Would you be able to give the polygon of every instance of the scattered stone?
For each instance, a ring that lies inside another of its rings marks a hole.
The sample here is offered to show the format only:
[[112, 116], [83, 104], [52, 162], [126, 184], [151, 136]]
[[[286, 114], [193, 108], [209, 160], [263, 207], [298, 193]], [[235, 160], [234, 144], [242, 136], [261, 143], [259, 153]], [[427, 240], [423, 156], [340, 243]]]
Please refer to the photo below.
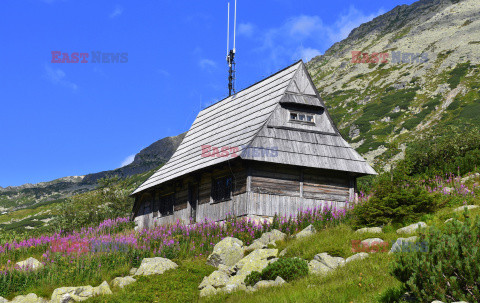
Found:
[[355, 231], [355, 233], [382, 233], [382, 228], [380, 227], [364, 227], [366, 228], [362, 228]]
[[433, 301], [430, 303], [444, 303], [444, 302], [437, 300]]
[[444, 221], [444, 223], [446, 223], [450, 222], [454, 220], [454, 218], [450, 218]]
[[131, 268], [129, 272], [130, 277], [131, 276], [135, 275], [135, 274], [137, 270], [137, 268]]
[[94, 288], [95, 295], [108, 295], [113, 294], [110, 288], [108, 283], [105, 281], [103, 281], [100, 285]]
[[275, 281], [271, 280], [262, 280], [258, 282], [254, 285], [254, 287], [255, 289], [266, 288], [274, 286], [276, 286], [276, 285]]
[[402, 252], [424, 251], [428, 251], [428, 247], [426, 247], [426, 244], [420, 243], [414, 243], [416, 242], [418, 237], [416, 236], [411, 236], [413, 237], [405, 238], [398, 238], [394, 244], [392, 246], [389, 252], [389, 253]]
[[10, 302], [6, 299], [0, 296], [0, 303], [7, 303]]
[[143, 275], [143, 276], [155, 274], [162, 274], [166, 271], [170, 269], [174, 269], [178, 267], [178, 265], [172, 261], [168, 259], [159, 257], [156, 257], [152, 258], [144, 258], [142, 261], [140, 266], [133, 276], [136, 276]]
[[382, 244], [386, 242], [383, 239], [379, 238], [369, 238], [360, 242], [361, 246], [366, 247], [368, 247], [376, 245], [384, 245]]
[[215, 245], [212, 254], [208, 256], [207, 260], [207, 264], [217, 267], [221, 264], [228, 266], [231, 266], [235, 264], [241, 259], [243, 258], [244, 252], [243, 247], [242, 249], [243, 243], [241, 240], [231, 237], [226, 237]]
[[334, 269], [340, 266], [346, 265], [345, 264], [345, 259], [340, 257], [333, 257], [331, 256], [327, 253], [321, 253], [314, 256], [314, 260], [315, 260], [323, 264], [331, 269]]
[[284, 249], [280, 252], [278, 256], [281, 257], [285, 256], [287, 252], [287, 249], [286, 248]]
[[316, 260], [311, 260], [308, 264], [310, 274], [319, 275], [325, 275], [332, 270], [331, 268], [320, 262]]
[[247, 287], [243, 284], [231, 284], [227, 285], [221, 290], [226, 293], [231, 293], [235, 291], [239, 291], [242, 290], [246, 291], [247, 289]]
[[[10, 302], [13, 303], [47, 303], [48, 301], [40, 297], [33, 293], [31, 293], [29, 294], [24, 296], [22, 295], [17, 296], [13, 298]], [[9, 301], [4, 301], [7, 302]]]
[[312, 235], [313, 234], [317, 231], [316, 230], [313, 226], [314, 225], [310, 225], [295, 235], [296, 238], [301, 238]]
[[200, 291], [200, 297], [203, 297], [215, 295], [217, 292], [217, 291], [213, 286], [209, 285], [208, 285]]
[[359, 252], [361, 253], [358, 253], [349, 257], [345, 260], [345, 263], [348, 263], [352, 261], [365, 259], [366, 258], [370, 255], [369, 254], [364, 252]]
[[417, 229], [422, 228], [426, 228], [427, 226], [428, 225], [424, 222], [418, 222], [413, 224], [412, 224], [408, 226], [398, 229], [396, 232], [400, 234], [401, 233], [413, 233], [417, 231]]
[[112, 283], [112, 287], [116, 287], [123, 288], [127, 285], [131, 284], [137, 281], [131, 276], [127, 276], [125, 277], [118, 277], [112, 280], [111, 285]]
[[204, 278], [200, 284], [198, 289], [202, 289], [209, 285], [210, 285], [216, 288], [225, 286], [227, 282], [229, 279], [229, 277], [225, 272], [217, 270], [217, 271], [212, 272], [208, 277], [204, 277]]
[[278, 230], [274, 229], [274, 230], [265, 233], [259, 238], [253, 241], [253, 243], [245, 248], [245, 250], [252, 250], [265, 248], [269, 245], [277, 246], [276, 245], [276, 241], [284, 240], [286, 238], [286, 234]]
[[469, 210], [474, 209], [480, 207], [477, 205], [465, 205], [454, 209], [454, 212], [462, 212], [466, 209]]
[[260, 272], [270, 263], [275, 261], [278, 254], [278, 249], [257, 249], [248, 255], [237, 262], [233, 268], [236, 271], [235, 274], [230, 277], [226, 285], [236, 285], [238, 288], [240, 284], [244, 285], [244, 281], [247, 275], [254, 271]]
[[44, 266], [41, 262], [36, 259], [32, 257], [29, 258], [23, 261], [17, 262], [16, 265], [19, 269], [24, 270], [36, 270], [41, 268]]
[[279, 286], [286, 283], [286, 281], [284, 279], [279, 276], [277, 276], [275, 280], [276, 285]]
[[451, 193], [454, 189], [450, 187], [444, 187], [443, 190], [443, 192], [447, 194]]
[[50, 303], [58, 303], [63, 302], [63, 297], [67, 294], [75, 301], [82, 301], [87, 299], [95, 295], [96, 293], [96, 289], [89, 285], [85, 286], [73, 287], [63, 287], [55, 289], [52, 294]]

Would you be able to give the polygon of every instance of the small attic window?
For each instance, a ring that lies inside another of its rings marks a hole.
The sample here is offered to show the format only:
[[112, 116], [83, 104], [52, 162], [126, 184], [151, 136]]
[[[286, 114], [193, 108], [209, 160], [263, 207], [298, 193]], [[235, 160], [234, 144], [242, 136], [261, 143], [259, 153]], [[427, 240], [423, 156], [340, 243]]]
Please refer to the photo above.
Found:
[[315, 122], [314, 116], [315, 115], [306, 113], [300, 112], [294, 112], [290, 111], [290, 121], [293, 122], [302, 122], [312, 124], [316, 123]]

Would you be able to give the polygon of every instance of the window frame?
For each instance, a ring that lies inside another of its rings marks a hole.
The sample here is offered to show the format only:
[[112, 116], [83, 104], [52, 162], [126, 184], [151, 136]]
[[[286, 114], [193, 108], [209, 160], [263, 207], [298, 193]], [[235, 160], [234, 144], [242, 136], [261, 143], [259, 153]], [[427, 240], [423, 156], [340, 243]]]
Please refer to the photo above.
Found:
[[[305, 124], [312, 125], [316, 125], [316, 119], [315, 114], [310, 113], [302, 111], [294, 110], [288, 110], [288, 120], [289, 122]], [[304, 115], [305, 116], [305, 120], [300, 120], [300, 115]], [[307, 120], [309, 116], [312, 117], [312, 121], [307, 121]], [[297, 119], [292, 119], [292, 115], [296, 115]]]
[[[158, 206], [158, 217], [166, 217], [174, 214], [175, 197], [175, 193], [174, 192], [170, 192], [159, 197]], [[166, 200], [169, 204], [164, 203]]]
[[[233, 185], [234, 181], [233, 175], [223, 175], [225, 176], [221, 176], [213, 178], [212, 177], [211, 192], [211, 204], [213, 204], [228, 201], [232, 199], [233, 198], [234, 184]], [[220, 185], [225, 187], [225, 189], [223, 189], [224, 193], [223, 194], [219, 194], [218, 183], [219, 180], [224, 181], [224, 182]], [[230, 182], [229, 186], [228, 184], [228, 179]]]

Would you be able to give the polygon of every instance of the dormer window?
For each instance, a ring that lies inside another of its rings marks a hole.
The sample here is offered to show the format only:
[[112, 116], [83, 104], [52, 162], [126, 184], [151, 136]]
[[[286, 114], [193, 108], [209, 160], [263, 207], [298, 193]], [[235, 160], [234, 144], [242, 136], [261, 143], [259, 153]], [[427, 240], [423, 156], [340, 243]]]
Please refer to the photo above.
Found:
[[315, 124], [314, 115], [302, 112], [296, 112], [290, 111], [290, 122], [302, 122], [312, 124]]

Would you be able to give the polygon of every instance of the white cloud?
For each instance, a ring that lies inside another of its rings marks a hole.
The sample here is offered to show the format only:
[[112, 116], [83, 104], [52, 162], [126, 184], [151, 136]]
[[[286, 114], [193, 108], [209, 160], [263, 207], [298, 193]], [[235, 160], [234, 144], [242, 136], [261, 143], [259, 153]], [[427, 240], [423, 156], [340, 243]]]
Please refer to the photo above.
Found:
[[322, 20], [317, 16], [310, 16], [303, 15], [291, 18], [285, 25], [286, 29], [288, 29], [290, 36], [300, 38], [305, 38], [323, 29]]
[[316, 56], [320, 55], [335, 43], [347, 37], [351, 30], [383, 13], [382, 9], [375, 13], [370, 14], [366, 14], [351, 5], [348, 10], [338, 16], [333, 24], [326, 24], [318, 15], [304, 15], [294, 16], [285, 20], [280, 26], [264, 29], [259, 29], [252, 24], [251, 27], [255, 29], [255, 35], [251, 35], [250, 38], [257, 43], [257, 47], [252, 47], [252, 51], [262, 53], [268, 60], [267, 72], [271, 72], [296, 60], [301, 59], [307, 61]]
[[305, 61], [309, 61], [313, 58], [317, 56], [321, 55], [321, 53], [318, 49], [310, 48], [309, 47], [305, 48], [302, 45], [297, 51], [292, 59], [299, 58], [299, 57]]
[[331, 42], [337, 42], [342, 40], [348, 37], [349, 33], [355, 28], [366, 22], [370, 21], [375, 18], [375, 17], [385, 13], [384, 9], [380, 9], [375, 13], [366, 15], [362, 12], [358, 10], [353, 6], [350, 6], [348, 12], [340, 16], [336, 21], [333, 26], [329, 27], [329, 37]]
[[251, 37], [253, 34], [255, 29], [253, 24], [251, 23], [240, 23], [238, 27], [237, 33], [241, 36], [242, 35], [247, 37]]
[[123, 8], [121, 6], [117, 5], [114, 10], [110, 13], [109, 17], [112, 18], [119, 17], [123, 12]]
[[121, 166], [122, 167], [127, 166], [125, 165], [131, 164], [134, 160], [135, 154], [134, 154], [132, 155], [131, 155], [127, 157], [122, 161]]
[[199, 66], [203, 69], [208, 71], [216, 67], [217, 65], [213, 60], [207, 59], [204, 58], [199, 61]]
[[65, 86], [75, 91], [78, 87], [76, 84], [65, 79], [66, 75], [64, 71], [60, 69], [55, 69], [46, 64], [45, 69], [44, 78], [51, 82], [52, 84]]

